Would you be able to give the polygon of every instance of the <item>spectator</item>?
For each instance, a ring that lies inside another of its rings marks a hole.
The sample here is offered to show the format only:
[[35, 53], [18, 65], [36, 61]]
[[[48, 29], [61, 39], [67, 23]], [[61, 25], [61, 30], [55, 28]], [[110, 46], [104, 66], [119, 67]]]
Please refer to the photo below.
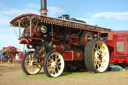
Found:
[[19, 56], [20, 55], [16, 54], [15, 59], [15, 63], [19, 63]]
[[7, 59], [8, 61], [8, 55], [6, 53], [4, 57], [6, 61]]
[[8, 62], [10, 65], [11, 60], [12, 62], [12, 57], [10, 55], [9, 58]]
[[3, 54], [1, 54], [0, 56], [1, 64], [3, 59]]

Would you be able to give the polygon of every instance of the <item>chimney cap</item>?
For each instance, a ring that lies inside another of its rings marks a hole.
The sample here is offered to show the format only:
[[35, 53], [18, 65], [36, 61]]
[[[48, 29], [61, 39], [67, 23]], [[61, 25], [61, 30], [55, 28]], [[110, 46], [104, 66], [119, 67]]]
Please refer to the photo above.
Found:
[[44, 9], [40, 9], [40, 13], [44, 15], [47, 15], [48, 10]]

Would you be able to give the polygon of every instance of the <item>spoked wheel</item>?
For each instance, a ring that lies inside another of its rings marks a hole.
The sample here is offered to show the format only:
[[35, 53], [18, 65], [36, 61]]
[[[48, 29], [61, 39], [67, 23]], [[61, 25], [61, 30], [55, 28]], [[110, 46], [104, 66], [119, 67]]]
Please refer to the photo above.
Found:
[[50, 52], [45, 56], [43, 66], [44, 64], [43, 68], [44, 66], [44, 71], [47, 76], [50, 77], [57, 77], [61, 75], [64, 70], [65, 63], [64, 60], [63, 56], [58, 52], [56, 51], [52, 51]]
[[93, 40], [89, 42], [88, 43], [85, 48], [84, 57], [86, 59], [84, 59], [86, 66], [89, 71], [98, 72], [103, 72], [107, 70], [109, 63], [109, 53], [108, 48], [104, 41], [100, 40]]
[[33, 64], [38, 62], [37, 56], [35, 56], [35, 52], [31, 51], [32, 52], [27, 52], [23, 57], [21, 65], [22, 65], [23, 72], [28, 75], [36, 74], [40, 72], [41, 68], [41, 66], [37, 64]]

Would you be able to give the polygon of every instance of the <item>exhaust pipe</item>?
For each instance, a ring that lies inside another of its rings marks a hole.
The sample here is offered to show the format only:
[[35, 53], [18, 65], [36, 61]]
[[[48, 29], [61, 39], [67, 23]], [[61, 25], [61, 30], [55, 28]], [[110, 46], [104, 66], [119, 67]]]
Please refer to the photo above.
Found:
[[41, 7], [40, 11], [41, 15], [47, 15], [48, 10], [47, 9], [47, 4], [46, 0], [41, 0]]

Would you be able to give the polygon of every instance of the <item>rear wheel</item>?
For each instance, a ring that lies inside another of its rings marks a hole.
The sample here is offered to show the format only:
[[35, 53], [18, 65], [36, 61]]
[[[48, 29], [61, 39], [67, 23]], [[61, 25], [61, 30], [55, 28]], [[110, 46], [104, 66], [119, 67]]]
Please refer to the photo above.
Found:
[[84, 57], [85, 64], [87, 68], [89, 71], [98, 72], [103, 72], [107, 70], [109, 63], [109, 53], [108, 48], [105, 42], [101, 40], [93, 40], [89, 42], [88, 43], [85, 48]]
[[52, 51], [50, 52], [45, 56], [43, 66], [44, 64], [43, 68], [44, 66], [44, 71], [47, 76], [50, 77], [57, 77], [61, 75], [64, 70], [65, 63], [64, 60], [63, 56], [58, 52], [56, 51]]
[[32, 52], [28, 52], [23, 56], [21, 65], [22, 65], [23, 72], [27, 75], [30, 75], [39, 73], [41, 69], [41, 65], [33, 64], [36, 63], [39, 61], [36, 55], [35, 56], [35, 52], [31, 51]]

